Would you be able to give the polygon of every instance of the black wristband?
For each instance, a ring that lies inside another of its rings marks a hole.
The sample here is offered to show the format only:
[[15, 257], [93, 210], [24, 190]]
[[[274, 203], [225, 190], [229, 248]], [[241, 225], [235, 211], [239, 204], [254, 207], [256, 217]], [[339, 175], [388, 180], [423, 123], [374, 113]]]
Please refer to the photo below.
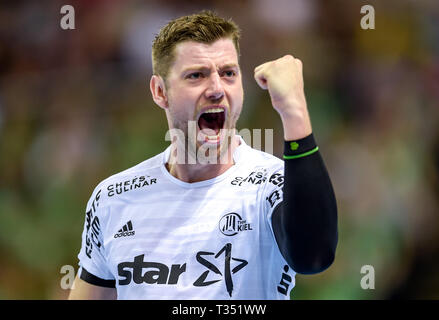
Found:
[[284, 142], [284, 154], [283, 159], [291, 159], [300, 158], [314, 153], [318, 151], [318, 147], [316, 144], [313, 134], [311, 133], [310, 135], [299, 140], [287, 141]]

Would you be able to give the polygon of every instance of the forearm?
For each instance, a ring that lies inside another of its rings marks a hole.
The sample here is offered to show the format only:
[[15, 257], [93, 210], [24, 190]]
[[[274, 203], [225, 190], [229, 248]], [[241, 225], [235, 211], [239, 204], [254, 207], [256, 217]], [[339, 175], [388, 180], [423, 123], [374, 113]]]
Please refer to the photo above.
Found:
[[75, 279], [74, 285], [69, 294], [68, 299], [71, 300], [117, 300], [117, 293], [116, 288], [101, 287], [99, 286], [93, 285], [83, 280], [78, 276]]
[[295, 107], [290, 109], [286, 112], [280, 115], [282, 121], [284, 137], [284, 141], [293, 141], [297, 140], [302, 139], [312, 134], [312, 128], [310, 119], [307, 107], [306, 100], [301, 103], [295, 103], [297, 104], [290, 103], [291, 105], [295, 105]]
[[273, 228], [280, 250], [287, 261], [296, 272], [306, 274], [321, 272], [331, 265], [334, 259], [338, 239], [337, 224], [337, 209], [335, 197], [330, 179], [320, 153], [316, 147], [312, 135], [297, 141], [298, 145], [285, 142], [285, 152], [287, 156], [285, 160], [285, 172], [283, 192], [284, 196], [283, 201], [274, 211], [272, 219]]

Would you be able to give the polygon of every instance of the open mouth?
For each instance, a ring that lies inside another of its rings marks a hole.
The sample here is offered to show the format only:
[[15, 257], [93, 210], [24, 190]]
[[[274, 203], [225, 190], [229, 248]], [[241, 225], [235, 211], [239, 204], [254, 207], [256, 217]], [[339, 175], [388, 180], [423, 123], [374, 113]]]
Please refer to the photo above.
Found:
[[198, 126], [201, 131], [205, 134], [208, 140], [218, 140], [219, 138], [220, 131], [223, 127], [225, 122], [225, 108], [211, 108], [202, 113], [199, 117], [198, 122]]

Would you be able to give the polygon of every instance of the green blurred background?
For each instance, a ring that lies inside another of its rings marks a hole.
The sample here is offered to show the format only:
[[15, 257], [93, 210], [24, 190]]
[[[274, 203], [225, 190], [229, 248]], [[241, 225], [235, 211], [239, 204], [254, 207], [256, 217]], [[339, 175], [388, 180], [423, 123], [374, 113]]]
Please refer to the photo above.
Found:
[[[151, 42], [161, 26], [172, 18], [204, 9], [212, 9], [238, 23], [243, 31], [241, 65], [244, 76], [245, 102], [238, 128], [274, 129], [275, 155], [282, 156], [282, 127], [266, 92], [259, 89], [253, 78], [254, 66], [290, 53], [303, 61], [306, 94], [314, 131], [334, 185], [339, 209], [339, 244], [335, 262], [326, 272], [311, 276], [297, 276], [293, 299], [439, 299], [439, 215], [439, 1], [398, 0], [378, 1], [333, 0], [153, 1], [66, 0], [62, 1], [2, 1], [0, 5], [0, 299], [64, 299], [69, 292], [60, 287], [62, 265], [77, 265], [86, 203], [94, 188], [102, 179], [136, 164], [164, 150], [168, 143], [164, 139], [167, 126], [164, 113], [153, 104], [149, 90]], [[60, 9], [65, 3], [75, 7], [75, 30], [62, 30]], [[360, 7], [372, 4], [375, 10], [375, 30], [362, 30]], [[375, 270], [375, 290], [363, 290], [360, 285], [362, 265], [372, 265]]]

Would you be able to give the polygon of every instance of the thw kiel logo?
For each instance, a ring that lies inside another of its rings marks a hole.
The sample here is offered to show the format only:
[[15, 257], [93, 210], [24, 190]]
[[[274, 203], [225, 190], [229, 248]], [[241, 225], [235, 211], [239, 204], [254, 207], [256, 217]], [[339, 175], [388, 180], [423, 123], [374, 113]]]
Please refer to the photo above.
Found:
[[132, 223], [130, 219], [114, 236], [114, 238], [122, 237], [131, 236], [135, 235], [135, 231], [133, 229]]
[[[197, 253], [196, 258], [197, 261], [204, 266], [210, 270], [204, 272], [193, 284], [194, 286], [201, 287], [207, 286], [217, 282], [221, 280], [221, 279], [206, 281], [206, 277], [207, 278], [210, 271], [216, 274], [224, 277], [227, 291], [230, 297], [232, 296], [233, 287], [232, 274], [236, 273], [247, 265], [249, 263], [245, 260], [231, 257], [232, 243], [227, 243], [218, 253], [208, 252], [201, 251]], [[214, 256], [215, 260], [223, 254], [224, 252], [224, 274], [219, 270], [216, 265], [203, 257]], [[231, 260], [239, 262], [231, 271]]]
[[235, 213], [232, 212], [227, 214], [222, 217], [219, 223], [219, 228], [221, 232], [222, 233], [227, 236], [232, 236], [238, 234], [238, 232], [249, 230], [252, 230], [250, 223], [247, 223], [245, 219], [244, 221], [239, 214]]

